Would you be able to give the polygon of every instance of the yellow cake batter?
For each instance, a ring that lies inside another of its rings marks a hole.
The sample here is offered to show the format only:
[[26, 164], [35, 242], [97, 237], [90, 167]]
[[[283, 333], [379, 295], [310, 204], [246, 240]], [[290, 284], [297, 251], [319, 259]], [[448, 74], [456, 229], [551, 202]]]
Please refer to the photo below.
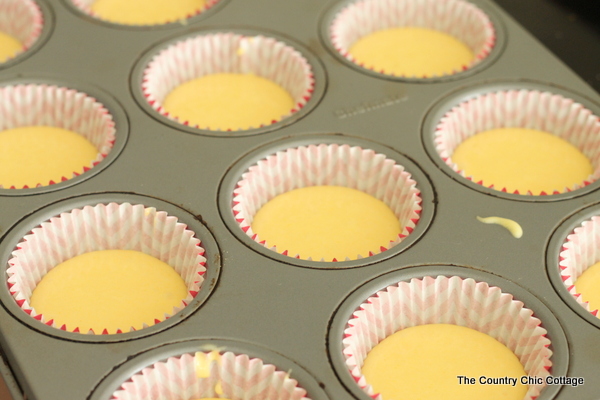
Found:
[[207, 0], [101, 0], [97, 0], [91, 6], [92, 12], [101, 19], [115, 23], [130, 25], [145, 25], [162, 24], [179, 20], [184, 19], [204, 9]]
[[503, 227], [509, 231], [513, 237], [518, 239], [522, 237], [523, 233], [522, 227], [515, 221], [510, 219], [499, 217], [481, 217], [477, 216], [478, 221], [487, 224], [497, 224]]
[[576, 280], [575, 285], [576, 292], [581, 294], [582, 300], [589, 302], [590, 310], [592, 311], [600, 309], [600, 261], [590, 267], [582, 273], [582, 275]]
[[493, 185], [498, 191], [505, 187], [509, 193], [517, 190], [521, 193], [526, 193], [529, 189], [535, 196], [543, 192], [552, 193], [556, 190], [562, 192], [566, 187], [571, 188], [576, 184], [580, 184], [592, 174], [593, 168], [590, 161], [574, 146], [565, 140], [549, 133], [531, 129], [511, 128], [500, 128], [479, 133], [467, 139], [456, 148], [451, 158], [467, 176], [472, 176], [475, 182], [482, 180], [486, 186]]
[[445, 33], [430, 29], [415, 27], [401, 27], [376, 31], [358, 40], [350, 47], [349, 52], [354, 58], [356, 63], [382, 73], [405, 76], [426, 77], [439, 76], [457, 71], [462, 71], [464, 66], [468, 66], [474, 60], [474, 54], [464, 43]]
[[23, 44], [18, 40], [12, 36], [0, 31], [0, 62], [4, 62], [13, 57], [19, 52], [23, 49]]
[[[218, 351], [214, 350], [208, 353], [199, 352], [195, 353], [194, 362], [195, 370], [197, 378], [206, 378], [210, 377], [210, 368], [212, 363], [215, 362], [220, 365], [221, 361], [221, 356]], [[220, 381], [215, 382], [214, 392], [218, 395], [222, 395], [223, 393], [222, 387]], [[220, 400], [217, 398], [202, 398], [196, 400]]]
[[253, 219], [252, 230], [270, 246], [276, 246], [278, 252], [288, 251], [288, 255], [293, 256], [299, 254], [302, 259], [321, 260], [329, 261], [334, 260], [356, 259], [358, 255], [367, 256], [369, 251], [378, 252], [381, 246], [388, 247], [390, 242], [396, 239], [401, 232], [401, 227], [398, 219], [386, 204], [375, 198], [358, 190], [337, 186], [314, 186], [293, 190], [275, 197], [261, 208]]
[[[517, 357], [506, 347], [492, 337], [469, 328], [446, 324], [429, 324], [403, 329], [383, 340], [370, 351], [365, 360], [362, 371], [368, 383], [373, 386], [374, 391], [382, 395], [383, 400], [437, 400], [441, 399], [454, 400], [523, 400], [528, 387], [519, 383], [520, 378], [527, 375]], [[517, 377], [517, 385], [494, 385], [482, 384], [478, 381], [481, 376], [490, 377]], [[477, 381], [472, 385], [459, 384], [458, 376], [474, 377]]]
[[187, 289], [183, 280], [172, 267], [153, 257], [137, 251], [125, 250], [104, 250], [86, 253], [61, 263], [46, 274], [34, 290], [31, 299], [31, 306], [47, 320], [53, 319], [58, 327], [66, 324], [68, 330], [74, 330], [77, 326], [81, 332], [86, 334], [90, 328], [98, 335], [105, 329], [110, 333], [116, 333], [118, 328], [127, 333], [131, 328], [141, 329], [144, 323], [150, 326], [155, 324], [155, 319], [164, 320], [164, 313], [172, 314], [174, 307], [182, 305], [182, 301], [187, 295]]
[[60, 182], [62, 177], [71, 178], [74, 172], [81, 173], [84, 167], [90, 167], [92, 163], [98, 154], [98, 150], [86, 139], [77, 133], [59, 128], [46, 126], [30, 126], [0, 131], [0, 185], [6, 188], [13, 186], [20, 188], [26, 185], [30, 187], [36, 187], [38, 183], [45, 186], [51, 181]]
[[189, 125], [214, 130], [232, 130], [257, 128], [261, 125], [268, 125], [288, 114], [294, 107], [294, 101], [288, 92], [280, 86], [270, 80], [251, 74], [220, 73], [208, 75], [189, 81], [175, 88], [165, 99], [163, 107], [170, 115], [176, 117], [182, 122], [188, 121]]
[[212, 363], [215, 362], [219, 365], [221, 361], [221, 357], [218, 351], [214, 350], [208, 353], [198, 352], [195, 353], [194, 362], [195, 371], [198, 378], [208, 378], [210, 375], [210, 368]]

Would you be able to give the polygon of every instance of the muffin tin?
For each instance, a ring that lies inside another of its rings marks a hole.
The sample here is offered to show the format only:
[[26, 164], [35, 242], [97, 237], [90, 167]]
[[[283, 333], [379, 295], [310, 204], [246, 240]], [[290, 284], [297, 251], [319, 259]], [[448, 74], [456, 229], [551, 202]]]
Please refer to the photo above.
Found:
[[[116, 128], [113, 148], [98, 165], [70, 180], [36, 188], [0, 189], [0, 260], [6, 271], [17, 244], [40, 224], [66, 211], [99, 204], [122, 203], [141, 204], [175, 216], [192, 230], [205, 249], [206, 269], [202, 286], [189, 305], [167, 320], [142, 330], [109, 335], [69, 332], [51, 326], [23, 312], [6, 283], [0, 291], [0, 343], [3, 360], [0, 369], [15, 399], [108, 399], [130, 377], [148, 367], [182, 355], [215, 348], [263, 360], [293, 378], [310, 399], [369, 399], [344, 366], [341, 341], [350, 316], [366, 299], [387, 286], [421, 277], [453, 276], [493, 285], [530, 308], [548, 334], [552, 375], [585, 378], [584, 386], [552, 385], [542, 390], [538, 400], [596, 399], [600, 390], [600, 323], [570, 295], [558, 272], [559, 252], [568, 233], [598, 212], [598, 181], [565, 193], [537, 196], [508, 193], [481, 186], [454, 172], [438, 155], [434, 142], [435, 126], [450, 109], [465, 100], [491, 91], [522, 89], [552, 92], [579, 102], [598, 117], [600, 97], [489, 0], [472, 0], [489, 18], [496, 34], [493, 48], [478, 65], [449, 76], [425, 79], [388, 76], [357, 66], [338, 53], [329, 37], [331, 21], [351, 2], [341, 0], [297, 2], [221, 0], [202, 13], [180, 22], [148, 27], [115, 25], [98, 20], [76, 8], [70, 0], [36, 0], [45, 20], [39, 38], [30, 49], [0, 66], [0, 86], [44, 84], [78, 90], [96, 98], [111, 113]], [[422, 210], [411, 231], [394, 246], [356, 260], [331, 262], [304, 260], [270, 250], [247, 235], [234, 213], [234, 193], [243, 174], [260, 160], [284, 150], [313, 145], [335, 145], [372, 150], [402, 166], [415, 182]], [[214, 131], [188, 126], [158, 113], [142, 90], [145, 69], [158, 52], [182, 40], [215, 33], [270, 37], [288, 46], [307, 60], [313, 85], [300, 108], [279, 122], [245, 131]], [[520, 223], [524, 233], [518, 240], [501, 226], [481, 224], [476, 217], [500, 216]]]

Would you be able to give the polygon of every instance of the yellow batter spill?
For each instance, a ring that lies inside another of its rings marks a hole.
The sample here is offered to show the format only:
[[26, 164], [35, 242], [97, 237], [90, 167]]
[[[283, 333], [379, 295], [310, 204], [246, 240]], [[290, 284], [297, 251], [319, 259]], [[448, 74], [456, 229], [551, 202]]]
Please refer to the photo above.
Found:
[[462, 71], [464, 66], [468, 66], [474, 58], [473, 52], [462, 42], [445, 33], [430, 29], [415, 27], [401, 27], [396, 28], [380, 30], [361, 38], [350, 47], [349, 52], [355, 59], [356, 63], [383, 73], [404, 76], [427, 77], [440, 76], [458, 71]]
[[310, 257], [314, 260], [324, 259], [326, 261], [352, 259], [356, 259], [357, 255], [368, 256], [369, 251], [379, 252], [380, 246], [388, 247], [390, 242], [396, 239], [401, 232], [401, 227], [398, 219], [387, 205], [381, 201], [358, 190], [337, 186], [314, 186], [293, 190], [275, 197], [261, 208], [253, 219], [252, 230], [258, 235], [260, 240], [266, 240], [269, 246], [276, 246], [278, 252], [288, 251], [288, 255], [293, 256], [299, 254], [301, 258], [306, 259]]
[[195, 352], [194, 362], [195, 370], [197, 378], [208, 378], [210, 375], [210, 367], [213, 362], [221, 363], [221, 357], [218, 351], [214, 350], [209, 353], [199, 352]]
[[13, 57], [19, 52], [23, 49], [23, 44], [18, 40], [12, 36], [0, 31], [0, 62], [4, 62]]
[[522, 227], [515, 221], [510, 219], [498, 217], [488, 217], [484, 218], [477, 216], [477, 219], [481, 222], [487, 224], [498, 224], [506, 229], [517, 239], [522, 237], [523, 233]]
[[97, 0], [91, 5], [92, 12], [101, 19], [111, 22], [128, 25], [145, 25], [162, 24], [183, 19], [195, 14], [199, 11], [203, 10], [206, 4], [206, 0], [102, 0]]
[[549, 133], [537, 130], [517, 128], [501, 128], [482, 132], [472, 136], [459, 145], [452, 156], [452, 161], [476, 182], [483, 180], [484, 185], [488, 186], [493, 184], [495, 189], [500, 190], [505, 187], [508, 192], [518, 191], [523, 194], [530, 190], [534, 195], [538, 195], [543, 191], [550, 194], [556, 191], [562, 192], [566, 187], [571, 188], [576, 184], [581, 184], [594, 172], [590, 160], [574, 146], [565, 140]]
[[[386, 338], [372, 349], [365, 360], [362, 371], [368, 383], [373, 386], [375, 393], [381, 393], [383, 400], [437, 400], [441, 399], [454, 400], [523, 400], [527, 391], [527, 386], [519, 384], [519, 378], [527, 375], [517, 357], [505, 346], [490, 336], [466, 327], [446, 324], [429, 324], [403, 329]], [[478, 381], [481, 376], [490, 377], [510, 377], [518, 379], [516, 386], [483, 384]], [[459, 384], [459, 376], [476, 377], [476, 384]]]
[[256, 128], [279, 120], [293, 109], [294, 101], [288, 92], [280, 86], [270, 80], [251, 74], [220, 73], [209, 75], [184, 83], [173, 90], [165, 99], [163, 107], [170, 115], [176, 117], [182, 122], [188, 121], [189, 125], [214, 130], [234, 130]]
[[62, 177], [71, 178], [74, 172], [82, 173], [84, 166], [89, 168], [98, 154], [98, 150], [84, 137], [74, 132], [59, 128], [46, 126], [30, 126], [0, 131], [0, 184], [6, 188], [13, 186], [20, 189], [24, 186], [35, 187], [39, 184], [48, 185], [50, 181], [60, 182]]
[[[214, 350], [207, 354], [202, 352], [195, 352], [194, 362], [196, 375], [199, 378], [210, 378], [210, 369], [213, 362], [220, 364], [221, 362], [221, 356], [218, 351]], [[223, 393], [221, 382], [217, 381], [214, 388], [214, 392], [218, 395], [222, 395]], [[217, 398], [202, 398], [196, 400], [224, 400]]]
[[575, 289], [577, 293], [580, 293], [583, 301], [589, 302], [590, 310], [592, 311], [600, 309], [600, 261], [587, 269], [582, 274], [575, 282]]
[[53, 319], [58, 327], [66, 324], [68, 331], [77, 328], [84, 334], [91, 328], [98, 335], [105, 329], [110, 333], [116, 333], [118, 328], [127, 333], [131, 328], [141, 329], [144, 323], [150, 326], [157, 320], [164, 320], [164, 313], [173, 314], [173, 307], [180, 306], [187, 295], [187, 289], [184, 281], [171, 266], [153, 257], [137, 251], [123, 250], [105, 250], [86, 253], [61, 263], [46, 274], [34, 290], [31, 299], [31, 306], [48, 320]]

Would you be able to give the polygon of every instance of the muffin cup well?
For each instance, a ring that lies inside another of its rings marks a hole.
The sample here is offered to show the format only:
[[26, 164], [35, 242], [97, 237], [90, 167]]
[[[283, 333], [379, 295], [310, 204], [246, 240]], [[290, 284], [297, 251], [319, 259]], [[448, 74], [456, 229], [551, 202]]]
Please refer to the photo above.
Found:
[[[60, 128], [72, 131], [82, 136], [90, 142], [98, 151], [96, 158], [90, 161], [90, 165], [82, 165], [80, 170], [74, 171], [71, 176], [62, 177], [62, 182], [75, 177], [89, 170], [99, 164], [108, 154], [112, 150], [115, 140], [115, 124], [112, 116], [106, 108], [94, 98], [84, 93], [68, 88], [42, 84], [19, 84], [0, 87], [0, 131], [15, 128], [31, 126], [47, 126]], [[36, 187], [51, 185], [57, 183], [51, 180], [47, 182], [39, 182]], [[9, 189], [22, 189], [13, 186]], [[25, 185], [23, 189], [29, 188]]]
[[[365, 300], [353, 314], [346, 327], [342, 344], [346, 367], [361, 389], [371, 397], [382, 400], [382, 396], [375, 393], [360, 370], [369, 351], [385, 338], [402, 329], [427, 324], [452, 324], [470, 328], [489, 335], [510, 349], [518, 358], [529, 376], [546, 377], [552, 364], [550, 358], [553, 352], [549, 349], [550, 341], [546, 336], [546, 330], [540, 326], [541, 321], [533, 316], [533, 312], [525, 307], [521, 301], [515, 300], [511, 294], [503, 293], [501, 289], [473, 279], [456, 276], [427, 276], [391, 285]], [[544, 385], [530, 385], [525, 399], [532, 399], [538, 396]]]
[[[53, 268], [64, 261], [85, 253], [93, 251], [117, 249], [138, 251], [154, 257], [170, 265], [183, 279], [187, 287], [187, 296], [171, 313], [160, 316], [146, 325], [157, 324], [178, 312], [194, 299], [203, 284], [206, 260], [203, 256], [204, 250], [192, 231], [186, 229], [186, 225], [178, 222], [177, 218], [155, 208], [127, 203], [109, 203], [75, 209], [65, 212], [42, 223], [22, 239], [12, 254], [7, 271], [9, 291], [19, 307], [33, 318], [47, 325], [66, 331], [93, 334], [109, 334], [106, 329], [102, 332], [94, 332], [83, 327], [57, 326], [54, 322], [37, 313], [29, 304], [33, 291], [44, 276]], [[134, 327], [122, 327], [116, 333], [134, 331]]]
[[371, 250], [368, 254], [358, 254], [357, 258], [367, 257], [384, 251], [398, 244], [413, 231], [420, 218], [421, 204], [420, 192], [410, 174], [393, 160], [374, 151], [356, 146], [332, 144], [321, 144], [289, 148], [271, 155], [259, 161], [243, 174], [234, 191], [233, 204], [233, 213], [241, 229], [256, 242], [273, 251], [296, 258], [302, 258], [302, 255], [291, 254], [285, 249], [278, 249], [275, 245], [263, 241], [251, 228], [253, 218], [262, 206], [278, 195], [299, 188], [322, 185], [341, 186], [359, 190], [380, 200], [388, 206], [400, 222], [402, 231], [394, 241], [381, 244], [380, 248]]
[[42, 32], [44, 21], [42, 12], [37, 4], [32, 0], [0, 0], [0, 31], [9, 35], [15, 38], [21, 42], [23, 46], [21, 50], [8, 59], [13, 58], [26, 51], [38, 40]]
[[[511, 89], [481, 94], [463, 102], [448, 111], [436, 126], [433, 140], [438, 155], [453, 171], [470, 180], [473, 178], [466, 175], [452, 160], [452, 156], [458, 145], [475, 134], [488, 130], [502, 128], [518, 128], [533, 129], [547, 132], [563, 139], [572, 144], [589, 159], [594, 169], [593, 173], [582, 182], [574, 183], [572, 187], [558, 188], [551, 193], [542, 192], [538, 193], [513, 191], [515, 194], [542, 195], [566, 193], [586, 186], [600, 177], [600, 120], [589, 110], [572, 99], [545, 91], [522, 89]], [[507, 193], [507, 188], [494, 187], [493, 183], [481, 180], [475, 183]]]
[[222, 0], [206, 0], [206, 3], [203, 8], [195, 10], [187, 15], [183, 18], [178, 20], [166, 20], [160, 23], [147, 25], [143, 24], [122, 24], [105, 19], [95, 13], [92, 9], [93, 3], [98, 0], [69, 0], [75, 7], [84, 13], [92, 17], [102, 21], [118, 25], [133, 26], [149, 26], [162, 25], [179, 21], [179, 20], [188, 19], [196, 16], [201, 14], [214, 6]]
[[[306, 391], [298, 385], [297, 381], [289, 376], [289, 372], [279, 371], [274, 365], [268, 364], [259, 358], [252, 358], [245, 354], [236, 354], [230, 351], [222, 351], [214, 361], [210, 362], [207, 375], [199, 377], [196, 370], [195, 359], [199, 355], [188, 353], [177, 356], [170, 357], [165, 361], [157, 362], [135, 374], [116, 391], [112, 394], [111, 399], [118, 400], [139, 400], [153, 398], [176, 400], [184, 398], [226, 398], [232, 400], [250, 400], [259, 399], [288, 400], [309, 400]], [[199, 354], [209, 355], [209, 352]]]
[[[295, 105], [287, 114], [278, 119], [272, 119], [271, 125], [287, 118], [304, 107], [311, 97], [314, 89], [314, 80], [311, 66], [302, 54], [287, 44], [276, 39], [260, 35], [252, 36], [230, 32], [218, 32], [193, 36], [171, 44], [154, 56], [145, 68], [142, 80], [142, 92], [148, 104], [159, 114], [183, 125], [190, 126], [190, 122], [181, 120], [163, 110], [163, 103], [167, 95], [178, 86], [191, 80], [212, 74], [227, 73], [252, 74], [270, 80], [285, 89], [291, 96]], [[194, 129], [213, 130], [210, 126], [195, 125]], [[261, 128], [263, 126], [257, 126], [238, 130]]]
[[559, 273], [564, 285], [573, 297], [582, 307], [593, 315], [598, 317], [598, 309], [592, 309], [588, 301], [583, 301], [575, 286], [577, 279], [591, 266], [600, 261], [600, 216], [594, 216], [590, 219], [583, 221], [579, 227], [575, 228], [573, 232], [567, 236], [562, 245], [559, 264]]
[[[458, 0], [439, 1], [433, 0], [360, 0], [351, 3], [339, 11], [333, 20], [329, 28], [329, 38], [335, 50], [343, 57], [352, 63], [359, 65], [349, 51], [352, 45], [360, 39], [372, 33], [382, 30], [403, 27], [417, 27], [430, 29], [445, 33], [457, 39], [466, 45], [473, 52], [474, 57], [470, 64], [463, 65], [461, 69], [451, 72], [454, 74], [474, 67], [487, 57], [494, 47], [496, 40], [495, 28], [487, 15], [481, 10], [469, 2]], [[360, 66], [385, 75], [397, 76], [390, 72], [377, 70], [372, 66], [359, 64]], [[400, 76], [404, 78], [424, 78], [420, 76]]]

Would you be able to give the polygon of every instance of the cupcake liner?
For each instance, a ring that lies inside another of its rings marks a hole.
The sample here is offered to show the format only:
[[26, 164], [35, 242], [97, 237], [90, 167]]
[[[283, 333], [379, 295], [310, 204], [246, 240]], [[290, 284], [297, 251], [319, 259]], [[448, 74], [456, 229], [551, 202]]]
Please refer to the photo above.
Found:
[[[70, 0], [73, 5], [78, 9], [88, 15], [92, 17], [109, 23], [118, 24], [118, 23], [107, 20], [96, 14], [92, 9], [93, 3], [98, 0]], [[191, 18], [200, 14], [201, 14], [216, 5], [220, 0], [206, 0], [205, 6], [201, 9], [196, 10], [192, 13], [186, 16], [186, 18]], [[149, 26], [158, 25], [162, 25], [179, 21], [180, 19], [167, 21], [159, 24], [152, 24]]]
[[[210, 365], [210, 374], [206, 377], [198, 377], [195, 367], [195, 354], [185, 354], [175, 357], [171, 357], [165, 361], [157, 362], [134, 375], [126, 382], [122, 384], [121, 388], [113, 393], [111, 400], [139, 400], [158, 399], [171, 400], [213, 398], [225, 398], [231, 400], [310, 400], [306, 395], [306, 391], [286, 372], [277, 370], [274, 365], [268, 364], [258, 358], [251, 358], [247, 355], [225, 351], [214, 361]], [[216, 392], [215, 387], [222, 388], [222, 395]]]
[[[186, 229], [186, 225], [178, 222], [177, 218], [154, 208], [140, 205], [109, 203], [75, 209], [52, 218], [35, 228], [19, 242], [12, 254], [7, 271], [9, 291], [22, 310], [39, 321], [55, 328], [75, 332], [95, 334], [92, 330], [86, 331], [84, 327], [57, 326], [54, 322], [37, 313], [29, 304], [33, 291], [44, 276], [57, 265], [76, 256], [93, 251], [118, 249], [139, 251], [156, 258], [168, 264], [183, 278], [188, 290], [188, 295], [171, 314], [165, 314], [163, 319], [155, 319], [155, 324], [167, 319], [185, 307], [197, 294], [204, 280], [205, 266], [204, 250], [192, 231]], [[117, 333], [134, 331], [134, 327], [122, 327]], [[101, 334], [108, 334], [106, 328]]]
[[[457, 173], [472, 181], [472, 177], [466, 175], [452, 160], [452, 155], [459, 144], [468, 138], [482, 131], [500, 128], [523, 128], [544, 131], [566, 140], [580, 150], [592, 163], [594, 171], [587, 179], [570, 187], [558, 188], [552, 193], [543, 192], [539, 193], [520, 193], [515, 189], [514, 194], [538, 195], [557, 194], [572, 191], [588, 185], [600, 177], [600, 119], [582, 105], [570, 99], [554, 93], [522, 89], [520, 90], [509, 90], [487, 93], [463, 102], [447, 112], [437, 125], [434, 137], [435, 148], [444, 162]], [[490, 182], [478, 181], [480, 185], [506, 192], [507, 188], [495, 188]]]
[[[100, 163], [112, 149], [115, 139], [115, 124], [111, 115], [107, 109], [94, 98], [84, 93], [67, 88], [42, 84], [28, 84], [26, 85], [13, 85], [0, 87], [0, 131], [27, 126], [47, 126], [60, 128], [72, 131], [79, 134], [88, 140], [92, 145], [98, 149], [98, 154], [90, 164], [82, 166], [80, 170], [76, 171], [69, 177], [62, 177], [63, 182], [87, 171]], [[37, 187], [54, 184], [58, 182], [51, 181], [38, 183]], [[15, 189], [14, 185], [9, 189]], [[24, 188], [29, 188], [25, 184]]]
[[[477, 282], [470, 278], [436, 276], [427, 276], [389, 286], [370, 297], [354, 312], [344, 332], [343, 351], [347, 368], [362, 390], [375, 399], [384, 400], [381, 395], [375, 393], [362, 374], [361, 369], [368, 352], [385, 338], [402, 329], [427, 324], [452, 324], [470, 328], [489, 335], [510, 349], [518, 358], [529, 376], [546, 377], [552, 364], [550, 358], [553, 352], [549, 349], [550, 341], [546, 336], [546, 330], [540, 326], [541, 321], [533, 316], [533, 312], [509, 294], [502, 292], [500, 288], [491, 286], [484, 282]], [[525, 400], [535, 399], [546, 384], [541, 385], [530, 385]]]
[[575, 283], [580, 276], [591, 266], [600, 261], [600, 216], [594, 216], [590, 219], [585, 221], [578, 227], [565, 239], [560, 253], [559, 272], [563, 282], [568, 291], [579, 304], [594, 316], [598, 317], [598, 309], [592, 309], [587, 301], [583, 301], [580, 293], [578, 293], [575, 287]]
[[[426, 28], [446, 33], [464, 43], [474, 53], [474, 60], [468, 65], [464, 65], [461, 70], [466, 70], [478, 64], [489, 55], [496, 42], [496, 36], [494, 27], [486, 14], [474, 5], [465, 1], [457, 0], [440, 1], [436, 0], [360, 0], [352, 3], [341, 10], [334, 19], [330, 27], [330, 39], [335, 49], [344, 57], [352, 63], [358, 64], [349, 51], [352, 45], [358, 40], [374, 32], [387, 29], [402, 27], [417, 27]], [[394, 76], [392, 72], [380, 71], [375, 71]], [[375, 70], [365, 65], [360, 66]], [[462, 71], [456, 70], [453, 74]]]
[[[285, 43], [272, 38], [261, 36], [249, 36], [233, 33], [215, 33], [196, 36], [175, 43], [158, 53], [147, 66], [143, 74], [142, 91], [151, 107], [162, 115], [187, 126], [190, 122], [180, 120], [164, 111], [162, 104], [167, 95], [178, 86], [186, 82], [206, 75], [220, 73], [232, 73], [251, 74], [268, 79], [287, 90], [296, 106], [280, 119], [285, 119], [305, 106], [312, 94], [314, 85], [312, 69], [307, 60], [297, 51]], [[208, 126], [196, 126], [195, 128], [211, 130]], [[279, 120], [274, 120], [270, 123], [275, 123]]]
[[261, 207], [277, 195], [299, 188], [322, 185], [341, 186], [358, 190], [370, 195], [383, 202], [389, 207], [400, 222], [402, 231], [396, 239], [386, 245], [362, 255], [358, 254], [358, 259], [382, 252], [398, 244], [413, 231], [420, 218], [421, 204], [420, 192], [410, 174], [394, 161], [374, 151], [356, 146], [332, 144], [319, 144], [286, 149], [259, 161], [243, 174], [234, 191], [233, 206], [233, 213], [241, 229], [256, 242], [271, 250], [300, 259], [301, 255], [288, 254], [287, 249], [279, 249], [263, 240], [252, 230], [251, 225], [254, 217]]
[[4, 33], [8, 34], [17, 39], [23, 44], [22, 50], [14, 56], [26, 51], [37, 41], [41, 34], [44, 22], [42, 12], [36, 3], [32, 0], [0, 0], [0, 31]]

